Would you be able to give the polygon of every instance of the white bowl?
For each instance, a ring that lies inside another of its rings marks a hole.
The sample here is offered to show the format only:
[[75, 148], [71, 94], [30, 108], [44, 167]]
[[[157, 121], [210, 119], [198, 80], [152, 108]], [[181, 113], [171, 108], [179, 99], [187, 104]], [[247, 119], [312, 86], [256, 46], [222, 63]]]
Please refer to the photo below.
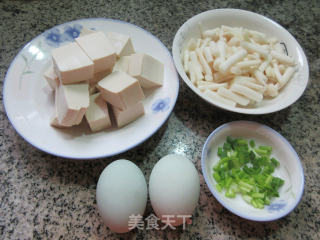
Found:
[[[303, 169], [299, 157], [291, 145], [284, 137], [274, 130], [264, 125], [258, 123], [247, 121], [236, 121], [224, 124], [213, 131], [207, 139], [202, 150], [201, 165], [204, 178], [208, 187], [216, 199], [226, 208], [233, 213], [243, 218], [255, 221], [272, 221], [283, 217], [292, 211], [297, 205], [302, 197], [304, 186], [304, 178]], [[223, 145], [228, 135], [234, 138], [241, 137], [247, 139], [253, 139], [257, 145], [264, 145], [273, 146], [272, 155], [280, 162], [280, 166], [276, 168], [273, 175], [281, 178], [285, 180], [284, 184], [279, 190], [280, 197], [273, 198], [270, 205], [266, 205], [264, 209], [257, 209], [245, 202], [239, 194], [233, 199], [225, 197], [224, 192], [220, 193], [215, 189], [216, 182], [212, 176], [213, 172], [213, 167], [219, 160], [217, 153], [218, 147]]]
[[[187, 85], [198, 95], [203, 99], [215, 106], [234, 112], [249, 114], [263, 114], [275, 112], [284, 109], [292, 104], [300, 98], [307, 86], [309, 77], [309, 71], [307, 59], [301, 47], [295, 38], [290, 33], [277, 23], [270, 19], [261, 15], [248, 11], [236, 9], [217, 9], [201, 13], [191, 18], [182, 25], [177, 32], [174, 39], [172, 49], [174, 61], [179, 74]], [[233, 107], [213, 101], [207, 97], [198, 89], [192, 84], [185, 72], [182, 65], [181, 56], [182, 51], [190, 38], [200, 38], [199, 22], [203, 26], [203, 30], [211, 29], [225, 25], [235, 27], [239, 27], [241, 26], [252, 30], [256, 30], [264, 33], [271, 37], [272, 36], [277, 37], [281, 42], [285, 43], [288, 53], [296, 60], [298, 69], [294, 76], [285, 87], [281, 90], [279, 95], [275, 99], [265, 100], [265, 98], [257, 108], [247, 108]]]

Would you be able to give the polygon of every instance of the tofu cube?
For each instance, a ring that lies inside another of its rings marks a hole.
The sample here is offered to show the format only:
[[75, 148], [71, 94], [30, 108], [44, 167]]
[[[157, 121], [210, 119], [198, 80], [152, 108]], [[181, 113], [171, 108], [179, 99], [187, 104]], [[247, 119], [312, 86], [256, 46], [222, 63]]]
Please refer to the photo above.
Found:
[[127, 73], [128, 73], [129, 67], [130, 56], [123, 56], [119, 58], [116, 62], [114, 66], [112, 71], [121, 71]]
[[107, 37], [101, 32], [94, 32], [96, 33], [92, 33], [82, 36], [81, 36], [75, 39], [76, 42], [89, 57], [94, 63], [94, 73], [105, 71], [112, 68], [114, 66], [116, 59], [116, 55], [115, 50], [113, 46]]
[[92, 95], [95, 93], [99, 92], [98, 91], [96, 87], [96, 84], [105, 77], [111, 73], [111, 71], [109, 68], [108, 70], [103, 72], [95, 73], [93, 78], [88, 81], [89, 83], [89, 94]]
[[89, 85], [89, 94], [90, 96], [98, 92], [98, 89], [97, 91], [96, 85], [91, 85], [93, 86]]
[[59, 123], [57, 116], [54, 116], [51, 121], [50, 124], [52, 126], [58, 128], [67, 128], [71, 126], [62, 125], [64, 124]]
[[94, 132], [102, 130], [107, 128], [111, 126], [110, 116], [109, 115], [107, 103], [104, 100], [100, 95], [100, 93], [93, 94], [95, 95], [90, 96], [90, 103], [85, 115], [86, 118], [91, 130]]
[[50, 65], [43, 75], [43, 76], [46, 80], [51, 89], [54, 90], [55, 90], [57, 86], [58, 87], [60, 83], [59, 79], [54, 70], [53, 64], [51, 63]]
[[126, 35], [114, 32], [108, 32], [106, 35], [110, 40], [114, 47], [117, 55], [117, 57], [125, 56], [135, 53], [134, 48], [130, 37]]
[[119, 128], [126, 125], [131, 122], [135, 120], [144, 114], [144, 108], [142, 102], [140, 102], [124, 110], [121, 110], [113, 106], [112, 107], [113, 112], [115, 117], [116, 123]]
[[101, 72], [95, 73], [93, 77], [93, 79], [92, 77], [89, 81], [89, 83], [92, 87], [92, 85], [95, 85], [105, 77], [111, 73], [111, 69], [108, 69], [108, 70]]
[[58, 94], [57, 96], [57, 91], [55, 91], [55, 108], [53, 116], [51, 120], [50, 125], [57, 128], [67, 128], [71, 126], [61, 124], [58, 119], [57, 114], [58, 116], [57, 105], [57, 99], [56, 101]]
[[122, 110], [126, 109], [134, 105], [143, 99], [144, 99], [144, 95], [142, 90], [139, 84], [138, 80], [132, 77], [126, 73], [118, 71], [115, 71], [100, 81], [97, 85], [98, 90], [101, 92], [101, 96], [109, 103], [118, 108]]
[[81, 84], [60, 85], [56, 90], [55, 100], [57, 115], [58, 123], [64, 126], [71, 126], [80, 124], [84, 115], [86, 111], [89, 106], [89, 87], [88, 83], [79, 83]]
[[71, 127], [71, 125], [67, 125], [63, 124], [60, 122], [59, 123], [58, 116], [58, 99], [59, 95], [58, 94], [58, 86], [55, 90], [55, 108], [53, 116], [51, 120], [50, 125], [57, 128], [66, 128]]
[[164, 66], [161, 62], [150, 56], [146, 54], [140, 53], [135, 53], [130, 56], [129, 68], [129, 72], [128, 73], [139, 80], [140, 84], [143, 88], [147, 88], [158, 87], [162, 86], [162, 84], [164, 76]]
[[54, 69], [60, 80], [62, 84], [67, 84], [76, 83], [87, 80], [93, 77], [94, 67], [93, 63], [91, 60], [82, 50], [76, 43], [72, 43], [63, 46], [53, 50], [52, 54]]

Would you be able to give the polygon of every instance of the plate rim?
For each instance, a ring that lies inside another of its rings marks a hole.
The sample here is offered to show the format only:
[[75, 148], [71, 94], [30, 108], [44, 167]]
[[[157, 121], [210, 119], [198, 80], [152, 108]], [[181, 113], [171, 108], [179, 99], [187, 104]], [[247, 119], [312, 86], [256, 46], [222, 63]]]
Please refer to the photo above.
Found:
[[[179, 75], [176, 68], [174, 63], [173, 56], [169, 50], [161, 40], [150, 32], [139, 26], [129, 22], [123, 21], [118, 19], [106, 18], [82, 18], [62, 23], [54, 26], [42, 32], [25, 44], [23, 46], [15, 56], [11, 62], [8, 68], [3, 81], [3, 91], [2, 95], [3, 99], [3, 104], [6, 115], [11, 125], [18, 135], [28, 143], [32, 146], [44, 152], [60, 158], [80, 160], [91, 160], [110, 157], [115, 156], [130, 150], [136, 147], [141, 144], [147, 140], [159, 130], [165, 123], [171, 115], [177, 101], [179, 93], [180, 83], [179, 79]], [[44, 34], [50, 31], [55, 28], [60, 27], [64, 25], [83, 21], [104, 21], [115, 22], [128, 25], [136, 28], [144, 32], [152, 37], [158, 41], [163, 48], [164, 48], [171, 58], [173, 66], [174, 66], [173, 70], [176, 76], [177, 88], [176, 92], [172, 100], [172, 104], [168, 110], [167, 116], [164, 117], [160, 124], [143, 139], [133, 144], [128, 147], [118, 151], [111, 153], [97, 155], [91, 156], [85, 156], [75, 155], [71, 156], [51, 151], [50, 150], [39, 146], [34, 142], [28, 139], [28, 137], [21, 132], [17, 130], [17, 127], [11, 117], [8, 110], [6, 97], [7, 93], [6, 88], [9, 74], [10, 74], [18, 58], [22, 53], [31, 43], [39, 38]]]
[[[270, 127], [264, 124], [253, 121], [239, 120], [237, 121], [233, 121], [225, 123], [216, 128], [210, 133], [205, 142], [202, 149], [201, 156], [201, 170], [206, 184], [211, 193], [219, 203], [229, 211], [234, 214], [242, 218], [253, 221], [262, 222], [268, 222], [277, 220], [287, 215], [297, 207], [301, 200], [304, 193], [305, 178], [304, 173], [303, 167], [299, 156], [293, 147], [288, 140], [277, 131]], [[220, 196], [220, 195], [209, 182], [209, 177], [206, 172], [205, 155], [205, 150], [212, 139], [217, 133], [228, 127], [232, 128], [231, 127], [235, 125], [239, 125], [240, 124], [244, 124], [248, 125], [261, 127], [265, 129], [273, 134], [277, 137], [281, 139], [288, 147], [290, 151], [294, 154], [300, 170], [300, 176], [302, 180], [301, 184], [301, 188], [299, 190], [299, 195], [294, 203], [291, 208], [279, 214], [275, 215], [275, 217], [252, 217], [249, 215], [244, 214], [231, 207], [227, 204], [225, 202]]]
[[[244, 114], [249, 115], [260, 115], [274, 113], [280, 111], [289, 107], [299, 100], [302, 96], [306, 90], [310, 83], [309, 63], [306, 55], [303, 49], [295, 37], [286, 29], [281, 25], [274, 20], [268, 17], [258, 13], [251, 11], [241, 9], [233, 8], [219, 8], [217, 9], [213, 9], [198, 13], [185, 21], [179, 28], [176, 33], [172, 45], [172, 53], [175, 65], [178, 72], [183, 81], [195, 94], [208, 103], [220, 109], [236, 113]], [[229, 12], [249, 14], [249, 15], [258, 17], [263, 19], [278, 27], [285, 32], [291, 36], [298, 48], [298, 52], [301, 53], [306, 66], [305, 71], [307, 80], [305, 85], [303, 87], [301, 94], [296, 96], [294, 100], [282, 105], [281, 107], [273, 108], [267, 110], [261, 111], [260, 107], [254, 108], [250, 108], [232, 107], [227, 105], [223, 105], [212, 101], [204, 95], [192, 84], [190, 80], [188, 82], [183, 75], [187, 74], [179, 68], [179, 56], [174, 55], [174, 52], [179, 52], [178, 45], [178, 36], [182, 31], [183, 28], [191, 22], [194, 18], [198, 18], [206, 14], [213, 14], [217, 12]]]

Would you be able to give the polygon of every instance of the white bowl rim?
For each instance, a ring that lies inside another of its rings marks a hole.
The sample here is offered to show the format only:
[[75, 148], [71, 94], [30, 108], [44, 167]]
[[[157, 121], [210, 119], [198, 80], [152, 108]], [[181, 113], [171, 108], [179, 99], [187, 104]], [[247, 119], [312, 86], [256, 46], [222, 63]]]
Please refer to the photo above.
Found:
[[[303, 94], [310, 83], [309, 72], [309, 67], [307, 59], [302, 47], [293, 35], [277, 22], [263, 15], [250, 11], [241, 9], [231, 8], [221, 8], [217, 9], [214, 9], [199, 13], [188, 19], [178, 30], [175, 35], [172, 46], [172, 54], [176, 68], [180, 76], [187, 85], [194, 93], [207, 102], [212, 105], [219, 108], [233, 112], [252, 115], [258, 115], [272, 113], [282, 110], [290, 106], [296, 102]], [[303, 60], [305, 64], [305, 71], [307, 80], [305, 86], [301, 89], [301, 93], [297, 95], [293, 100], [289, 101], [285, 104], [280, 107], [270, 108], [272, 109], [262, 111], [260, 108], [246, 108], [234, 107], [217, 103], [212, 101], [201, 93], [191, 82], [188, 78], [181, 65], [181, 61], [177, 55], [175, 55], [175, 52], [179, 51], [178, 46], [178, 37], [182, 31], [182, 29], [196, 18], [198, 18], [203, 15], [216, 13], [219, 12], [231, 12], [237, 13], [241, 12], [246, 14], [264, 19], [274, 25], [281, 29], [292, 37], [292, 39], [297, 47], [302, 56]], [[187, 82], [186, 77], [188, 80]]]
[[[251, 121], [245, 121], [242, 120], [238, 121], [232, 121], [224, 124], [215, 129], [207, 138], [203, 147], [201, 157], [201, 165], [202, 173], [204, 177], [206, 184], [210, 191], [220, 204], [231, 212], [243, 218], [253, 221], [264, 222], [277, 220], [289, 214], [299, 203], [303, 195], [304, 189], [304, 173], [300, 158], [292, 146], [288, 141], [288, 140], [275, 130], [263, 124], [257, 122]], [[230, 207], [226, 204], [211, 184], [210, 185], [209, 177], [206, 172], [205, 159], [205, 149], [207, 149], [207, 146], [215, 135], [226, 127], [230, 127], [239, 124], [244, 124], [251, 125], [264, 128], [272, 133], [282, 140], [287, 146], [294, 155], [297, 161], [302, 183], [300, 188], [298, 192], [298, 198], [296, 199], [296, 203], [292, 205], [292, 207], [285, 211], [279, 214], [274, 217], [265, 218], [263, 217], [259, 218], [250, 216], [236, 210]]]

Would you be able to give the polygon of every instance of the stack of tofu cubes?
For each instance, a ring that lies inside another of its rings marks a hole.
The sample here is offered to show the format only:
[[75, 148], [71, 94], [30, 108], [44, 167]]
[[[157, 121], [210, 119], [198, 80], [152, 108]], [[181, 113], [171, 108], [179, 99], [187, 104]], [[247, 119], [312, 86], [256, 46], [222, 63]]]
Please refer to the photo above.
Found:
[[149, 55], [141, 53], [135, 53], [130, 37], [119, 33], [109, 32], [105, 35], [105, 33], [88, 30], [84, 30], [78, 38], [73, 42], [53, 50], [52, 53], [52, 64], [44, 75], [49, 85], [55, 92], [55, 112], [51, 125], [57, 127], [69, 127], [80, 124], [85, 117], [91, 129], [94, 132], [111, 127], [112, 123], [110, 116], [113, 114], [116, 126], [121, 127], [133, 121], [144, 114], [144, 107], [142, 101], [145, 97], [142, 89], [159, 87], [162, 86], [164, 70], [163, 64]]

